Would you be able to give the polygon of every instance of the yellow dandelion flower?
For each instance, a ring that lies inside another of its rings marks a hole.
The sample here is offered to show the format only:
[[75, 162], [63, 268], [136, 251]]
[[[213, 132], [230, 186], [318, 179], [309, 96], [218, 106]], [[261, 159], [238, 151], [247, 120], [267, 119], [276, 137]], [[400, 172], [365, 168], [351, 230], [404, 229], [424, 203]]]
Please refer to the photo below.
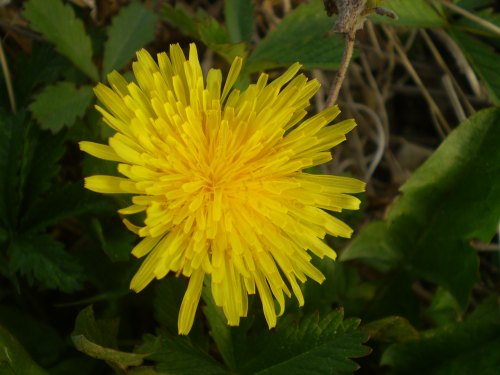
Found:
[[242, 66], [242, 58], [235, 58], [224, 84], [220, 70], [211, 69], [204, 80], [195, 44], [191, 44], [187, 60], [179, 45], [171, 45], [169, 54], [159, 53], [156, 61], [144, 50], [139, 51], [132, 69], [138, 83], [128, 83], [119, 73], [113, 72], [108, 77], [110, 87], [100, 84], [94, 90], [106, 109], [96, 106], [107, 124], [116, 131], [106, 145], [84, 141], [79, 148], [95, 157], [118, 162], [118, 171], [125, 177], [93, 176], [85, 178], [85, 187], [96, 192], [133, 194], [132, 205], [118, 211], [124, 215], [145, 212], [144, 226], [139, 227], [124, 219], [125, 225], [143, 238], [132, 251], [133, 256], [146, 258], [131, 282], [130, 288], [138, 293], [154, 279], [161, 279], [171, 272], [189, 277], [189, 284], [180, 308], [178, 327], [180, 334], [187, 334], [192, 326], [205, 278], [209, 274], [214, 302], [223, 309], [229, 325], [238, 325], [241, 317], [247, 316], [248, 295], [259, 293], [268, 327], [274, 327], [278, 316], [284, 313], [285, 296], [295, 295], [300, 305], [305, 303], [300, 286], [308, 277], [320, 283], [325, 279], [322, 273], [312, 265], [310, 252], [321, 258], [326, 256], [335, 260], [336, 254], [323, 240], [326, 234], [350, 238], [352, 231], [350, 227], [324, 210], [359, 209], [360, 200], [348, 194], [362, 192], [366, 184], [353, 178], [310, 174], [303, 170], [332, 160], [330, 149], [345, 140], [345, 134], [356, 126], [352, 119], [329, 125], [339, 112], [338, 107], [329, 108], [303, 121], [310, 100], [320, 86], [316, 80], [309, 80], [302, 74], [297, 75], [300, 65], [295, 63], [283, 75], [268, 84], [268, 74], [261, 74], [257, 82], [243, 91], [232, 89]]

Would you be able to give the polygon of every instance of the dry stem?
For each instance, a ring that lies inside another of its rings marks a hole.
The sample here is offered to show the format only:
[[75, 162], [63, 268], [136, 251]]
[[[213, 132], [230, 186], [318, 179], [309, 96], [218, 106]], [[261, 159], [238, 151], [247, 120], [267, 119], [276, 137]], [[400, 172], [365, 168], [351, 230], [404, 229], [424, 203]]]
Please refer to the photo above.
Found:
[[329, 107], [333, 106], [337, 101], [341, 86], [342, 86], [353, 52], [355, 41], [355, 35], [356, 31], [352, 31], [345, 34], [345, 46], [341, 62], [330, 91], [326, 106]]

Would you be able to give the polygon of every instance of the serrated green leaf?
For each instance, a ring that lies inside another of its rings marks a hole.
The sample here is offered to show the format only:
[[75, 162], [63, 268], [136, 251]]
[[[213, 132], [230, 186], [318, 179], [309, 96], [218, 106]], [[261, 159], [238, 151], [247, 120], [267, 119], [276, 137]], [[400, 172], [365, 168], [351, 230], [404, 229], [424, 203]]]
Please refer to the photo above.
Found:
[[224, 0], [224, 7], [225, 23], [228, 30], [231, 43], [247, 42], [251, 42], [253, 24], [254, 20], [253, 13], [253, 5], [251, 0]]
[[297, 375], [350, 373], [360, 367], [351, 359], [366, 356], [371, 350], [362, 344], [367, 341], [368, 336], [358, 329], [359, 321], [352, 319], [343, 321], [343, 311], [334, 311], [320, 319], [317, 314], [311, 314], [303, 318], [297, 323], [289, 316], [279, 323], [275, 331], [264, 332], [254, 341], [249, 343], [248, 347], [252, 348], [247, 362], [242, 365], [239, 370], [241, 374], [270, 374], [274, 375], [289, 374]]
[[391, 264], [391, 269], [404, 270], [413, 276], [441, 285], [453, 294], [463, 308], [467, 305], [472, 287], [478, 276], [478, 256], [468, 243], [473, 239], [479, 239], [484, 242], [489, 242], [495, 233], [500, 215], [500, 200], [496, 199], [500, 194], [500, 135], [497, 128], [500, 121], [500, 109], [494, 108], [478, 112], [455, 129], [436, 151], [413, 175], [401, 188], [402, 196], [392, 208], [386, 221], [377, 225], [379, 242], [374, 244], [372, 232], [365, 235], [362, 230], [341, 256], [342, 260], [357, 259], [378, 259], [380, 252], [384, 254], [384, 262]]
[[16, 78], [14, 87], [16, 100], [19, 106], [28, 106], [31, 101], [36, 88], [43, 84], [51, 84], [56, 82], [56, 81], [64, 71], [72, 66], [66, 59], [45, 43], [34, 41], [30, 52], [20, 56], [17, 62], [11, 67], [12, 71], [12, 76]]
[[46, 288], [59, 289], [65, 292], [71, 292], [81, 288], [84, 277], [82, 269], [76, 260], [64, 250], [64, 246], [47, 235], [41, 235], [39, 236], [25, 236], [13, 239], [8, 249], [10, 257], [9, 269], [13, 272], [19, 272], [27, 278], [29, 282], [33, 284], [35, 280]]
[[489, 98], [493, 104], [500, 104], [500, 69], [498, 69], [498, 61], [500, 58], [500, 54], [495, 51], [493, 47], [469, 35], [452, 29], [451, 35], [463, 51], [467, 59], [481, 79], [487, 90]]
[[490, 299], [483, 303], [466, 321], [449, 325], [432, 331], [424, 332], [422, 339], [392, 345], [385, 352], [381, 360], [381, 364], [391, 366], [393, 374], [399, 374], [410, 375], [414, 374], [445, 375], [492, 375], [497, 373], [500, 366], [500, 309], [497, 299]]
[[395, 26], [416, 27], [432, 28], [433, 27], [441, 27], [445, 26], [446, 22], [445, 18], [440, 15], [436, 7], [441, 6], [438, 4], [431, 5], [427, 0], [383, 0], [380, 5], [384, 8], [390, 9], [398, 16], [396, 20], [383, 16], [379, 16], [375, 15], [370, 17], [374, 22], [390, 24]]
[[253, 72], [272, 67], [287, 67], [296, 62], [303, 64], [308, 69], [336, 69], [340, 63], [344, 48], [344, 40], [337, 34], [327, 36], [328, 32], [332, 30], [334, 21], [326, 15], [321, 1], [316, 0], [311, 3], [301, 5], [283, 19], [278, 26], [267, 34], [247, 60], [246, 71]]
[[73, 83], [67, 82], [62, 82], [55, 85], [48, 86], [40, 94], [36, 96], [34, 101], [30, 106], [31, 111], [43, 129], [48, 129], [55, 133], [59, 132], [64, 126], [69, 127], [73, 125], [77, 118], [81, 118], [89, 106], [93, 98], [92, 88], [89, 86], [83, 86], [77, 89]]
[[103, 64], [103, 73], [104, 75], [114, 70], [118, 70], [124, 67], [130, 60], [138, 50], [154, 39], [155, 34], [157, 17], [153, 10], [147, 8], [139, 2], [135, 1], [126, 7], [123, 7], [117, 15], [113, 18], [111, 26], [108, 29], [108, 38], [105, 46]]
[[13, 336], [4, 328], [0, 326], [0, 373], [4, 375], [48, 375], [48, 373], [36, 364], [31, 358], [25, 350], [19, 343], [14, 336]]
[[82, 21], [76, 17], [72, 8], [69, 4], [65, 4], [60, 0], [30, 0], [25, 3], [23, 15], [30, 23], [31, 28], [43, 34], [45, 38], [54, 44], [59, 52], [66, 57], [85, 74], [95, 81], [99, 80], [96, 67], [92, 61], [92, 49], [90, 37], [86, 33]]
[[157, 337], [147, 334], [144, 338], [144, 343], [140, 349], [140, 353], [152, 353], [147, 358], [156, 362], [155, 368], [158, 372], [173, 375], [199, 375], [201, 370], [204, 375], [229, 375], [228, 369], [226, 369], [206, 352], [193, 345], [189, 338], [176, 336], [163, 336]]

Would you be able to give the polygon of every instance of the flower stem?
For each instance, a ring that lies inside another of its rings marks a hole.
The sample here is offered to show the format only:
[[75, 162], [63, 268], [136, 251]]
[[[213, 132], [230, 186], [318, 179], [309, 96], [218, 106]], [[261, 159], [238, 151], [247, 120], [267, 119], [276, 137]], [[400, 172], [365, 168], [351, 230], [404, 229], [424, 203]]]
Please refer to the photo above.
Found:
[[326, 106], [329, 107], [333, 106], [336, 102], [348, 68], [353, 53], [355, 41], [355, 35], [356, 31], [353, 30], [345, 34], [345, 47], [343, 52], [342, 59], [331, 88], [330, 91]]

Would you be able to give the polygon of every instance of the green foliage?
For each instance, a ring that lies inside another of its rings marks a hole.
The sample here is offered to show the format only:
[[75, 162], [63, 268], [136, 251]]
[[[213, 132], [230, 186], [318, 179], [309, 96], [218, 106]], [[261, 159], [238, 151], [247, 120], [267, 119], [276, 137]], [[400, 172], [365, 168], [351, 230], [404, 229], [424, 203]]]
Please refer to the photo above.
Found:
[[161, 373], [165, 373], [173, 375], [197, 375], [203, 368], [203, 373], [209, 375], [228, 375], [228, 371], [206, 352], [192, 343], [190, 339], [186, 337], [164, 336], [159, 336], [145, 335], [144, 342], [140, 349], [140, 353], [152, 353], [147, 358], [156, 362], [155, 368]]
[[500, 120], [500, 109], [489, 109], [478, 113], [459, 126], [401, 188], [402, 196], [392, 208], [386, 221], [372, 223], [363, 230], [342, 255], [342, 260], [365, 259], [370, 263], [383, 264], [392, 269], [403, 269], [416, 277], [439, 284], [449, 290], [464, 308], [467, 304], [470, 293], [478, 275], [478, 257], [468, 243], [475, 238], [487, 242], [494, 236], [500, 215], [500, 201], [494, 198], [500, 195], [500, 147], [500, 139], [497, 127]]
[[133, 1], [131, 4], [124, 8], [114, 17], [111, 25], [108, 29], [108, 38], [105, 45], [103, 65], [103, 73], [104, 75], [114, 70], [119, 70], [125, 66], [139, 49], [153, 40], [155, 33], [157, 16], [152, 10], [145, 7], [137, 1]]
[[17, 115], [4, 116], [0, 128], [1, 133], [0, 148], [1, 163], [0, 168], [1, 177], [0, 182], [0, 227], [4, 228], [6, 238], [2, 241], [9, 260], [7, 267], [4, 271], [5, 276], [12, 278], [18, 273], [24, 276], [31, 285], [37, 283], [45, 288], [53, 288], [68, 292], [81, 288], [84, 277], [83, 269], [75, 258], [66, 251], [62, 243], [57, 241], [50, 235], [45, 233], [46, 229], [66, 218], [103, 208], [102, 201], [84, 192], [81, 185], [73, 184], [59, 185], [56, 181], [60, 170], [59, 162], [64, 153], [64, 134], [52, 135], [48, 132], [37, 129], [24, 112]]
[[392, 10], [397, 15], [397, 19], [394, 20], [390, 18], [381, 16], [372, 16], [371, 18], [376, 22], [386, 23], [397, 26], [420, 27], [428, 28], [445, 26], [446, 22], [445, 18], [440, 13], [437, 8], [439, 5], [435, 2], [429, 2], [425, 0], [384, 0], [380, 3], [382, 7]]
[[[300, 61], [306, 69], [337, 70], [344, 48], [344, 37], [330, 33], [336, 17], [327, 18], [321, 0], [292, 2], [290, 12], [279, 2], [272, 2], [272, 10], [253, 0], [236, 0], [156, 2], [135, 0], [98, 7], [97, 12], [79, 2], [64, 0], [31, 0], [3, 5], [0, 20], [6, 26], [2, 43], [10, 71], [2, 65], [0, 99], [0, 277], [0, 374], [33, 375], [83, 375], [116, 373], [129, 375], [200, 374], [351, 374], [359, 367], [356, 359], [363, 357], [361, 373], [487, 375], [499, 372], [500, 318], [498, 300], [498, 253], [476, 251], [493, 238], [500, 215], [499, 108], [480, 111], [458, 127], [401, 188], [401, 197], [388, 206], [402, 175], [386, 177], [387, 169], [399, 169], [398, 145], [417, 138], [427, 146], [442, 143], [424, 122], [413, 128], [400, 119], [400, 86], [410, 87], [382, 27], [397, 31], [406, 53], [426, 86], [433, 62], [417, 28], [439, 29], [440, 33], [429, 32], [450, 71], [474, 108], [478, 111], [487, 101], [473, 96], [448, 50], [442, 43], [443, 32], [451, 36], [486, 89], [490, 103], [500, 104], [500, 77], [497, 69], [499, 37], [492, 27], [447, 8], [437, 1], [369, 0], [367, 5], [389, 8], [399, 16], [397, 20], [371, 15], [367, 21], [385, 25], [365, 25], [365, 37], [357, 37], [356, 48], [361, 49], [383, 98], [391, 97], [386, 153], [368, 186], [366, 209], [347, 222], [355, 229], [353, 241], [325, 238], [341, 254], [342, 263], [313, 258], [313, 264], [327, 277], [321, 285], [310, 280], [301, 286], [306, 302], [301, 308], [294, 298], [286, 299], [286, 313], [278, 319], [277, 328], [267, 329], [259, 297], [250, 295], [248, 313], [238, 327], [230, 327], [221, 308], [215, 305], [207, 280], [192, 331], [187, 337], [177, 336], [179, 309], [189, 280], [180, 274], [167, 276], [136, 295], [128, 286], [142, 260], [131, 259], [130, 251], [140, 239], [124, 227], [115, 210], [131, 202], [127, 195], [104, 198], [83, 188], [82, 177], [96, 174], [119, 175], [115, 164], [81, 154], [76, 143], [79, 139], [103, 143], [114, 132], [104, 125], [99, 113], [93, 110], [92, 84], [113, 70], [120, 70], [131, 81], [130, 63], [136, 51], [148, 44], [152, 52], [167, 50], [170, 43], [180, 43], [185, 51], [189, 42], [196, 41], [203, 68], [228, 68], [236, 55], [246, 59], [236, 88], [244, 88], [261, 70], [285, 68]], [[369, 126], [362, 126], [334, 157], [340, 170], [353, 160], [370, 163], [373, 141], [382, 142]], [[341, 91], [348, 104], [368, 98], [367, 107], [376, 108], [362, 81], [370, 77], [354, 53], [349, 73], [349, 91]], [[500, 18], [492, 0], [458, 0], [453, 3], [498, 27]], [[5, 86], [10, 75], [18, 111], [12, 114]], [[452, 118], [446, 99], [434, 96], [446, 119]], [[331, 81], [335, 72], [313, 72], [320, 81]], [[417, 99], [412, 104], [420, 122], [425, 109]], [[459, 101], [466, 113], [473, 113], [456, 86]], [[388, 55], [381, 67], [370, 59], [381, 54]], [[11, 23], [10, 15], [17, 13], [26, 24]], [[432, 97], [442, 89], [433, 83], [428, 88]], [[73, 334], [69, 334], [68, 323], [76, 320]], [[91, 303], [103, 318], [96, 319]]]
[[482, 80], [487, 88], [489, 98], [493, 104], [500, 104], [500, 71], [498, 68], [498, 53], [496, 53], [493, 47], [465, 33], [459, 31], [453, 30], [451, 34], [454, 39], [461, 48], [468, 60]]
[[82, 21], [76, 17], [72, 8], [69, 4], [65, 4], [60, 0], [46, 0], [42, 1], [34, 0], [28, 0], [25, 5], [24, 17], [30, 22], [31, 28], [43, 34], [46, 39], [55, 45], [56, 49], [89, 77], [95, 81], [98, 79], [97, 67], [92, 63], [92, 47], [90, 38], [86, 33]]
[[19, 343], [6, 329], [0, 326], [0, 346], [2, 349], [0, 352], [0, 373], [3, 375], [48, 375], [48, 373], [38, 366]]
[[236, 56], [247, 56], [247, 46], [243, 43], [232, 44], [230, 41], [231, 37], [227, 29], [218, 22], [200, 9], [197, 14], [192, 14], [186, 7], [179, 3], [175, 7], [165, 4], [163, 12], [163, 18], [171, 25], [177, 28], [190, 37], [200, 41], [222, 57], [230, 64]]
[[394, 342], [402, 342], [419, 339], [419, 332], [411, 325], [407, 319], [397, 316], [390, 316], [385, 318], [365, 324], [362, 328], [369, 336], [371, 340], [393, 343]]
[[362, 345], [368, 339], [367, 335], [358, 328], [359, 320], [353, 319], [343, 320], [343, 312], [339, 309], [319, 318], [317, 314], [310, 314], [297, 322], [290, 315], [282, 321], [274, 332], [264, 332], [249, 343], [248, 348], [249, 357], [241, 367], [242, 374], [312, 374], [337, 374], [350, 373], [360, 367], [351, 359], [365, 356], [370, 352], [369, 348]]
[[500, 309], [497, 299], [490, 299], [483, 303], [466, 321], [447, 325], [441, 328], [425, 332], [420, 339], [392, 345], [385, 352], [381, 361], [382, 365], [390, 366], [393, 374], [429, 374], [433, 375], [456, 374], [464, 375], [468, 374], [489, 375], [495, 375], [500, 365], [500, 358], [498, 354], [500, 349]]
[[227, 27], [231, 43], [247, 42], [248, 43], [251, 41], [253, 24], [254, 26], [253, 8], [251, 0], [224, 0], [224, 6], [225, 22]]
[[266, 36], [257, 46], [247, 61], [246, 71], [254, 72], [273, 67], [286, 67], [296, 62], [300, 62], [307, 69], [336, 69], [340, 62], [344, 46], [344, 40], [338, 35], [332, 35], [328, 36], [328, 32], [332, 29], [333, 23], [332, 19], [328, 18], [324, 12], [322, 2], [315, 1], [309, 4], [304, 4], [300, 6], [283, 19], [281, 23], [273, 30], [269, 32]]
[[77, 88], [74, 84], [67, 82], [61, 82], [55, 85], [47, 86], [43, 92], [37, 95], [30, 108], [34, 116], [40, 124], [43, 129], [48, 129], [55, 133], [60, 131], [64, 126], [68, 127], [74, 124], [77, 118], [81, 118], [84, 114], [89, 106], [93, 98], [92, 88], [88, 86], [84, 86]]
[[18, 272], [27, 278], [28, 282], [32, 284], [37, 281], [47, 288], [55, 289], [59, 289], [65, 292], [71, 292], [81, 288], [84, 276], [82, 268], [77, 261], [64, 250], [64, 246], [47, 235], [40, 235], [20, 238], [13, 238], [7, 250], [10, 257], [10, 269], [12, 273]]
[[209, 288], [205, 286], [202, 296], [206, 304], [203, 308], [204, 313], [210, 326], [210, 334], [216, 345], [218, 350], [222, 357], [227, 367], [233, 372], [237, 370], [240, 366], [246, 351], [246, 342], [247, 332], [250, 322], [248, 319], [244, 319], [239, 327], [231, 327], [227, 325], [227, 321], [221, 308], [216, 306]]
[[107, 319], [96, 320], [91, 305], [80, 312], [76, 320], [75, 329], [71, 337], [74, 344], [77, 349], [92, 357], [106, 361], [114, 368], [122, 371], [126, 371], [127, 367], [141, 365], [146, 354], [128, 353], [116, 350], [117, 344], [118, 320], [111, 320]]

